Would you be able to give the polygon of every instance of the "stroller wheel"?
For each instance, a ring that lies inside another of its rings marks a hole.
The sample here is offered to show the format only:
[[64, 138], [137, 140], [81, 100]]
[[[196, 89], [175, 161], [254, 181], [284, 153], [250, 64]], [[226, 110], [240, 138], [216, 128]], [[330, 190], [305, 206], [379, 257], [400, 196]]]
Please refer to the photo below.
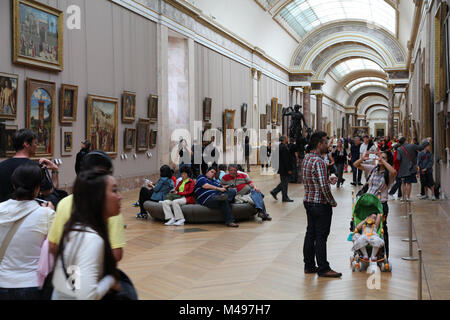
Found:
[[356, 262], [354, 261], [352, 261], [351, 265], [353, 273], [354, 272], [356, 271]]

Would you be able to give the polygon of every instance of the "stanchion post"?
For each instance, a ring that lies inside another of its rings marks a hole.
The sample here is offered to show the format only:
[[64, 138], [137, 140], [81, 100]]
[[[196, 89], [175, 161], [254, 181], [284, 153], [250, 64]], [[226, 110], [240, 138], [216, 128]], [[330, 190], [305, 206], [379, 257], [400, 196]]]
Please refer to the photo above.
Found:
[[403, 260], [411, 261], [415, 261], [419, 259], [418, 258], [413, 256], [413, 251], [412, 232], [412, 213], [409, 213], [408, 215], [409, 221], [408, 225], [409, 243], [409, 256], [405, 257], [402, 257]]
[[422, 258], [422, 249], [418, 249], [419, 264], [418, 271], [419, 271], [418, 278], [418, 300], [422, 300], [422, 263], [423, 265]]
[[[411, 214], [411, 218], [410, 220], [412, 221], [412, 217], [411, 204], [412, 203], [408, 202], [406, 204], [408, 212], [407, 210], [407, 212], [408, 216], [407, 214], [408, 219]], [[406, 242], [410, 242], [410, 240], [412, 236], [412, 231], [408, 238], [402, 239], [402, 241]], [[412, 239], [412, 242], [417, 242], [417, 239]], [[411, 222], [410, 221], [411, 227], [411, 231], [412, 229], [412, 222]]]
[[403, 191], [403, 185], [405, 185], [404, 181], [405, 179], [406, 178], [401, 178], [401, 180], [402, 182], [400, 187], [402, 191], [402, 196], [403, 210], [405, 214], [401, 217], [407, 219], [408, 217], [408, 202], [406, 200], [406, 189], [405, 187]]

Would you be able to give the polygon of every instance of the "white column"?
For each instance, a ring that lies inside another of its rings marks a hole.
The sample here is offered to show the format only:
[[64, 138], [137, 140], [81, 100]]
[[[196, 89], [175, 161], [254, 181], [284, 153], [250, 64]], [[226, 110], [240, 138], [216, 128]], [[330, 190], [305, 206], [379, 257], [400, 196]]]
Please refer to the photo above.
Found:
[[168, 100], [168, 28], [158, 23], [157, 28], [157, 54], [158, 76], [158, 94], [159, 98], [158, 115], [158, 134], [157, 138], [158, 142], [158, 160], [159, 166], [169, 163], [170, 155], [170, 145], [167, 141], [168, 137], [170, 137], [169, 127]]
[[[196, 90], [195, 83], [195, 43], [193, 39], [189, 38], [187, 39], [188, 55], [188, 69], [189, 103], [189, 130], [191, 135], [191, 139], [195, 138], [194, 137], [194, 126], [196, 106], [195, 103]], [[194, 143], [192, 139], [191, 144]]]

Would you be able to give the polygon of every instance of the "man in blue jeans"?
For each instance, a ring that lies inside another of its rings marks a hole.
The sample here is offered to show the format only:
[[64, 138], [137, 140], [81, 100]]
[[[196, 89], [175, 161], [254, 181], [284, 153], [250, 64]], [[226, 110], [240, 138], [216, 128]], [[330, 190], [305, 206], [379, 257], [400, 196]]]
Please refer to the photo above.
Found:
[[215, 167], [211, 167], [206, 170], [205, 175], [200, 175], [197, 179], [194, 191], [195, 196], [198, 203], [212, 209], [220, 209], [225, 217], [225, 224], [229, 227], [239, 227], [239, 225], [234, 222], [234, 218], [232, 214], [230, 203], [233, 201], [236, 194], [236, 189], [232, 188], [226, 188], [214, 180], [216, 173]]
[[220, 183], [224, 186], [235, 187], [238, 195], [250, 195], [251, 198], [257, 210], [259, 217], [264, 221], [268, 221], [272, 220], [272, 219], [266, 210], [263, 198], [264, 196], [258, 188], [256, 187], [247, 174], [238, 172], [238, 165], [231, 164], [228, 168], [229, 173], [223, 176]]

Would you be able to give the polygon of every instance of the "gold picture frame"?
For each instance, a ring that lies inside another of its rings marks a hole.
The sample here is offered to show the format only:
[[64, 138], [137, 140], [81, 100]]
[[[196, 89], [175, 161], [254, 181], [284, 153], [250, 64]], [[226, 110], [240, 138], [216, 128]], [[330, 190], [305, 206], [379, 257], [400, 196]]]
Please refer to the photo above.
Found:
[[144, 152], [148, 150], [149, 142], [149, 141], [150, 119], [146, 118], [139, 118], [137, 125], [136, 144], [136, 150], [139, 152]]
[[149, 149], [154, 149], [157, 144], [157, 130], [150, 129], [149, 140]]
[[[19, 76], [15, 74], [0, 73], [0, 119], [15, 120], [17, 116], [17, 111]], [[5, 105], [6, 97], [9, 101]], [[6, 90], [10, 91], [8, 95]]]
[[86, 135], [87, 139], [91, 141], [91, 150], [101, 150], [112, 157], [116, 157], [118, 153], [118, 107], [119, 101], [117, 98], [94, 95], [88, 95], [88, 103], [87, 118]]
[[124, 134], [124, 150], [127, 151], [132, 151], [134, 147], [136, 140], [136, 129], [134, 128], [126, 128]]
[[260, 129], [266, 129], [267, 127], [267, 115], [265, 114], [260, 114]]
[[271, 103], [271, 120], [272, 124], [276, 124], [277, 122], [277, 112], [278, 102], [278, 98], [272, 98]]
[[[0, 137], [4, 139], [4, 148], [1, 152], [1, 156], [11, 157], [15, 155], [16, 152], [14, 148], [13, 142], [13, 138], [14, 134], [18, 131], [18, 125], [4, 125], [4, 137]], [[3, 155], [3, 150], [4, 152], [4, 154]]]
[[283, 110], [282, 104], [278, 104], [277, 107], [277, 118], [276, 125], [279, 126], [282, 124], [282, 118], [283, 118], [282, 114]]
[[59, 120], [61, 124], [68, 124], [76, 122], [77, 113], [78, 93], [78, 86], [65, 84], [62, 84], [60, 89], [59, 112]]
[[72, 155], [73, 147], [73, 133], [70, 128], [61, 128], [61, 156], [65, 157], [66, 156], [70, 156]]
[[271, 106], [270, 104], [266, 104], [266, 124], [269, 125], [271, 124], [272, 113]]
[[64, 19], [63, 12], [57, 9], [33, 0], [13, 0], [13, 63], [31, 66], [38, 68], [56, 71], [60, 72], [63, 71], [63, 33]]
[[225, 151], [227, 147], [227, 145], [231, 144], [231, 137], [228, 136], [228, 142], [227, 139], [227, 134], [226, 136], [227, 129], [234, 129], [234, 124], [235, 114], [236, 110], [226, 109], [225, 110], [223, 114], [223, 150]]
[[148, 112], [148, 117], [150, 120], [150, 122], [157, 122], [158, 120], [158, 100], [159, 100], [157, 95], [150, 95], [149, 99]]
[[50, 82], [27, 78], [26, 120], [26, 127], [36, 133], [38, 144], [35, 155], [36, 158], [46, 157], [49, 158], [53, 157], [54, 151], [55, 110], [56, 96], [56, 86], [55, 82]]
[[211, 121], [211, 116], [212, 100], [211, 98], [205, 97], [203, 104], [203, 121]]
[[136, 92], [124, 91], [122, 97], [122, 122], [125, 123], [132, 123], [135, 121], [136, 115]]

